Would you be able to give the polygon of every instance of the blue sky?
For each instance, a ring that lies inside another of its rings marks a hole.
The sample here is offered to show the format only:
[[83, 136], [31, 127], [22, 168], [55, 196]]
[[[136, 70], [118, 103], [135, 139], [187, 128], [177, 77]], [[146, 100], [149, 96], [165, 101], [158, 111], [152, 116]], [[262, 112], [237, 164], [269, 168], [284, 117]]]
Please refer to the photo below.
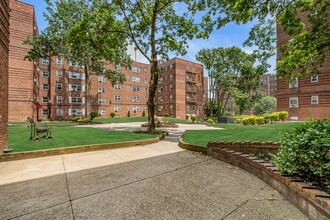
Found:
[[[189, 42], [189, 46], [187, 55], [181, 57], [190, 61], [197, 62], [195, 57], [198, 51], [204, 48], [227, 47], [236, 46], [240, 47], [245, 51], [249, 53], [253, 51], [254, 48], [250, 48], [242, 47], [243, 42], [247, 39], [249, 31], [253, 24], [239, 25], [234, 24], [230, 24], [218, 30], [216, 30], [210, 35], [209, 39], [195, 39]], [[46, 3], [42, 0], [20, 0], [27, 3], [34, 5], [36, 17], [39, 29], [41, 32], [47, 25], [43, 17], [43, 12], [46, 12]], [[270, 73], [275, 73], [276, 57], [274, 56], [269, 60], [269, 64], [271, 64], [271, 68], [267, 71]], [[169, 54], [170, 59], [175, 56], [175, 53]], [[143, 60], [144, 62], [147, 60]]]

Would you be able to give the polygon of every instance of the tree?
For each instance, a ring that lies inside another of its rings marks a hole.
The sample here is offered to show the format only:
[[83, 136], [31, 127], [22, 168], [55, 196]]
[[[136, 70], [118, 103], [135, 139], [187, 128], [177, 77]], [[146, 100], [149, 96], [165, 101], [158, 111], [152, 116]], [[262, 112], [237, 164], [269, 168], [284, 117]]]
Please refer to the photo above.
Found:
[[[240, 113], [248, 106], [251, 98], [254, 98], [257, 93], [250, 95], [251, 91], [256, 91], [259, 85], [260, 77], [264, 72], [265, 68], [262, 64], [258, 65], [255, 65], [256, 61], [255, 55], [251, 55], [246, 53], [237, 47], [232, 47], [228, 48], [222, 48], [204, 49], [198, 52], [197, 58], [210, 69], [209, 75], [213, 78], [214, 82], [215, 99], [217, 104], [217, 116], [223, 116], [230, 100], [233, 98], [239, 107]], [[203, 54], [209, 54], [209, 56], [203, 57]], [[213, 57], [211, 62], [208, 57]]]
[[261, 115], [266, 113], [270, 113], [271, 111], [272, 110], [276, 108], [277, 104], [277, 99], [275, 97], [269, 96], [264, 96], [260, 101], [256, 103], [253, 109], [253, 113], [257, 115]]
[[[102, 7], [109, 8], [116, 7], [118, 13], [118, 17], [122, 18], [125, 24], [115, 30], [109, 30], [109, 33], [118, 32], [128, 37], [138, 51], [149, 61], [151, 68], [151, 74], [149, 82], [148, 111], [148, 131], [155, 130], [155, 123], [154, 118], [156, 105], [154, 100], [159, 77], [161, 74], [161, 70], [158, 66], [158, 59], [168, 59], [168, 51], [173, 51], [179, 54], [184, 55], [188, 46], [187, 41], [196, 37], [207, 37], [212, 28], [212, 24], [203, 21], [197, 24], [194, 18], [195, 13], [197, 9], [193, 7], [196, 1], [168, 0], [143, 1], [139, 0], [135, 1], [123, 0], [115, 0]], [[174, 8], [185, 8], [181, 11]]]
[[[289, 36], [292, 40], [281, 48], [282, 58], [277, 64], [277, 72], [278, 78], [289, 77], [287, 78], [302, 77], [311, 74], [317, 73], [319, 68], [330, 54], [329, 45], [330, 47], [330, 24], [330, 0], [303, 0], [299, 1], [293, 0], [267, 0], [263, 1], [253, 0], [240, 0], [208, 1], [202, 0], [198, 2], [198, 7], [203, 8], [208, 8], [212, 15], [220, 15], [215, 19], [217, 23], [217, 29], [231, 22], [241, 23], [245, 23], [258, 20], [257, 24], [251, 29], [249, 37], [244, 45], [251, 46], [255, 45], [259, 48], [254, 52], [262, 63], [266, 65], [266, 60], [271, 56], [275, 54], [275, 21], [279, 24]], [[304, 21], [302, 17], [303, 14], [308, 14]]]
[[[90, 93], [91, 87], [90, 80], [90, 76], [94, 74], [99, 75], [105, 75], [114, 85], [116, 82], [123, 83], [125, 80], [125, 76], [119, 72], [106, 69], [104, 65], [111, 63], [121, 64], [123, 66], [129, 65], [130, 61], [126, 51], [126, 46], [127, 42], [124, 36], [118, 36], [118, 33], [109, 33], [105, 34], [102, 27], [115, 28], [122, 26], [122, 22], [117, 20], [114, 14], [114, 9], [111, 7], [105, 10], [101, 7], [102, 1], [95, 0], [91, 3], [87, 0], [56, 0], [53, 4], [51, 0], [46, 0], [48, 14], [44, 14], [49, 25], [42, 34], [26, 41], [26, 43], [34, 47], [27, 53], [26, 59], [33, 59], [46, 57], [50, 58], [55, 55], [62, 55], [70, 62], [79, 66], [83, 69], [85, 76], [86, 91], [85, 95], [86, 99], [86, 115], [90, 120]], [[100, 14], [105, 14], [107, 19], [100, 19]]]

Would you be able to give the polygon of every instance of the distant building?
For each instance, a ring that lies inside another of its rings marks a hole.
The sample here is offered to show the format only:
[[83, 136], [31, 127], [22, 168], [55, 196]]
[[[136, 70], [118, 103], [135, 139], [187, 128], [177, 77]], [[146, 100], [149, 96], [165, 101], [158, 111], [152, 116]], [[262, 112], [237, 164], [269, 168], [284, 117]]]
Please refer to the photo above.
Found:
[[[288, 111], [290, 120], [305, 120], [311, 117], [314, 119], [323, 119], [325, 118], [330, 119], [330, 58], [326, 58], [324, 65], [320, 69], [320, 74], [318, 75], [310, 76], [298, 79], [298, 78], [290, 82], [286, 79], [277, 80], [277, 111]], [[283, 28], [277, 24], [277, 46], [278, 48], [285, 44], [289, 41], [289, 36], [285, 34]], [[278, 50], [277, 59], [279, 60], [283, 57]], [[302, 15], [303, 20], [307, 15], [306, 13]]]
[[276, 96], [277, 87], [276, 74], [270, 74], [268, 73], [261, 76], [261, 86], [259, 91], [263, 93], [266, 96]]
[[137, 49], [134, 45], [130, 44], [127, 48], [127, 54], [130, 55], [131, 59], [135, 62], [142, 62], [142, 55], [140, 51], [138, 50]]
[[6, 149], [8, 142], [8, 132], [7, 128], [8, 116], [8, 72], [9, 50], [9, 10], [10, 12], [8, 1], [6, 0], [2, 0], [0, 3], [0, 15], [1, 13], [0, 20], [0, 58], [1, 56], [0, 63], [0, 110], [0, 151], [1, 153], [5, 147]]

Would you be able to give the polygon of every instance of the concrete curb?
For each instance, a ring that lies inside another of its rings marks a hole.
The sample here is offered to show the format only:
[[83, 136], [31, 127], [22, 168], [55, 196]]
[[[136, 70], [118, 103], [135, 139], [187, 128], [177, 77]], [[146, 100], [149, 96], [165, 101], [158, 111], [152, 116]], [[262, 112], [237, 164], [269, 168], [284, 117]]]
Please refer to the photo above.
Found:
[[159, 136], [161, 137], [145, 140], [133, 141], [114, 143], [109, 143], [90, 145], [79, 146], [62, 148], [50, 149], [31, 151], [12, 153], [1, 154], [0, 157], [0, 162], [7, 161], [36, 158], [41, 157], [60, 155], [67, 154], [87, 152], [92, 151], [105, 150], [121, 148], [128, 147], [141, 146], [149, 144], [157, 143], [165, 137], [165, 135]]
[[179, 142], [179, 146], [184, 149], [197, 152], [200, 152], [204, 154], [207, 154], [207, 148], [205, 147], [194, 145], [186, 143], [181, 139], [183, 138], [180, 138]]

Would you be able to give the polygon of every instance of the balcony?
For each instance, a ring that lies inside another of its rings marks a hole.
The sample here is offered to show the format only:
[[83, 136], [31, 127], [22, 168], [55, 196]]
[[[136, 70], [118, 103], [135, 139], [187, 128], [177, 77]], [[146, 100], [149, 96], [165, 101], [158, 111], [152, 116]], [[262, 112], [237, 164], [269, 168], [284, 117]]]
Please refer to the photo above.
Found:
[[193, 79], [195, 78], [187, 77], [186, 80], [186, 82], [190, 83], [197, 84], [197, 80]]
[[187, 92], [192, 93], [197, 93], [197, 89], [192, 87], [187, 87]]
[[195, 98], [187, 97], [186, 101], [192, 103], [196, 103], [197, 101], [197, 99]]

